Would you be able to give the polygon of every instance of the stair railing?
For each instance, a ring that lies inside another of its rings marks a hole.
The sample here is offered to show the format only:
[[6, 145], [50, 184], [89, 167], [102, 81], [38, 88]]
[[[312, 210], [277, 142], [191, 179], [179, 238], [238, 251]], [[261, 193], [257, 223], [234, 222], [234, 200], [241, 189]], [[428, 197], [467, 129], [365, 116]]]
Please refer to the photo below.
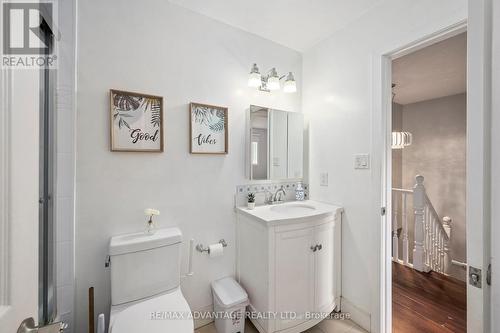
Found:
[[[414, 268], [415, 270], [426, 272], [432, 270], [448, 275], [452, 262], [450, 251], [451, 225], [451, 218], [446, 217], [441, 220], [425, 191], [424, 180], [424, 176], [416, 175], [416, 183], [413, 190], [399, 189], [393, 189], [393, 235], [392, 239], [393, 255], [393, 260]], [[408, 231], [408, 216], [407, 216], [409, 196], [413, 196], [413, 208], [414, 228], [413, 233], [414, 239], [412, 263], [410, 263], [408, 252], [409, 252]], [[402, 237], [402, 258], [400, 260], [399, 241]], [[398, 226], [401, 218], [401, 228]]]
[[[399, 239], [402, 239], [402, 263], [405, 265], [409, 265], [409, 254], [408, 221], [408, 213], [407, 215], [409, 201], [408, 197], [413, 195], [413, 190], [393, 188], [393, 226], [392, 237], [393, 259], [399, 261], [400, 254], [399, 247]], [[400, 218], [401, 220], [401, 228], [400, 230], [399, 223]], [[402, 210], [398, 210], [400, 206]], [[398, 231], [401, 230], [401, 233]]]

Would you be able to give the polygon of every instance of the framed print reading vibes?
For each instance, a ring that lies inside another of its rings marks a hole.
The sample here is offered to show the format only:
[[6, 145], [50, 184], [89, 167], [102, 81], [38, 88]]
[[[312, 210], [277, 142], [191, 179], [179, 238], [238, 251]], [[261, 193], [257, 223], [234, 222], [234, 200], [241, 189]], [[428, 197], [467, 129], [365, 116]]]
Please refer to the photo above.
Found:
[[228, 154], [228, 109], [223, 107], [194, 103], [190, 103], [190, 152], [193, 154]]
[[111, 151], [134, 152], [163, 152], [164, 148], [163, 131], [163, 97], [116, 90], [110, 90], [110, 110], [111, 124], [110, 128], [111, 140]]

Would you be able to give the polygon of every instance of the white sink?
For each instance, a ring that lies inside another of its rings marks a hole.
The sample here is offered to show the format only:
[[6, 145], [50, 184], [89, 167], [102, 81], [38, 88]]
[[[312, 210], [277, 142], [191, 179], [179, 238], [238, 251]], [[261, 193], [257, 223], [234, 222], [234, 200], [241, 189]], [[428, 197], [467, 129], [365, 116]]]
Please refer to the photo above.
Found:
[[315, 209], [316, 211], [316, 207], [306, 204], [282, 204], [284, 205], [273, 206], [269, 209], [277, 213], [296, 216], [298, 215], [302, 215], [312, 213]]
[[331, 215], [333, 216], [342, 210], [342, 208], [337, 206], [310, 200], [300, 202], [298, 201], [287, 202], [276, 205], [263, 205], [255, 207], [255, 209], [250, 210], [246, 207], [239, 207], [237, 212], [264, 223], [269, 226], [279, 223], [295, 223], [304, 222], [308, 220], [314, 220], [318, 217], [325, 217]]

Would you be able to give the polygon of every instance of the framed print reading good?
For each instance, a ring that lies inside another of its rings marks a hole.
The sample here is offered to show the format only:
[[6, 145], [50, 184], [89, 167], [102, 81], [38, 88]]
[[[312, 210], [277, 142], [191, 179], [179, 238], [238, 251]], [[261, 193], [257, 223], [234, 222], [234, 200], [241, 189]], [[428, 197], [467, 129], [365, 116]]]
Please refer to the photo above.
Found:
[[155, 96], [124, 91], [110, 90], [111, 142], [111, 151], [136, 152], [163, 152], [164, 147], [163, 138], [163, 98], [159, 96]]
[[190, 103], [190, 152], [193, 154], [228, 154], [228, 108], [195, 103]]

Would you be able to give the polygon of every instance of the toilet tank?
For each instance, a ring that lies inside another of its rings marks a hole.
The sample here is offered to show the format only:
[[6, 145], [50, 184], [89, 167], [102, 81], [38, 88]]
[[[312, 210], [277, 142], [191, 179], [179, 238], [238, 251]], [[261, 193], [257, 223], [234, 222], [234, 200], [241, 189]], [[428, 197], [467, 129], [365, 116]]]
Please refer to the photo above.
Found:
[[137, 300], [171, 290], [179, 286], [180, 282], [180, 250], [182, 239], [182, 232], [177, 228], [169, 228], [167, 229], [157, 229], [154, 234], [138, 233], [128, 234], [112, 237], [110, 241], [109, 248], [111, 275], [111, 298], [112, 306]]

